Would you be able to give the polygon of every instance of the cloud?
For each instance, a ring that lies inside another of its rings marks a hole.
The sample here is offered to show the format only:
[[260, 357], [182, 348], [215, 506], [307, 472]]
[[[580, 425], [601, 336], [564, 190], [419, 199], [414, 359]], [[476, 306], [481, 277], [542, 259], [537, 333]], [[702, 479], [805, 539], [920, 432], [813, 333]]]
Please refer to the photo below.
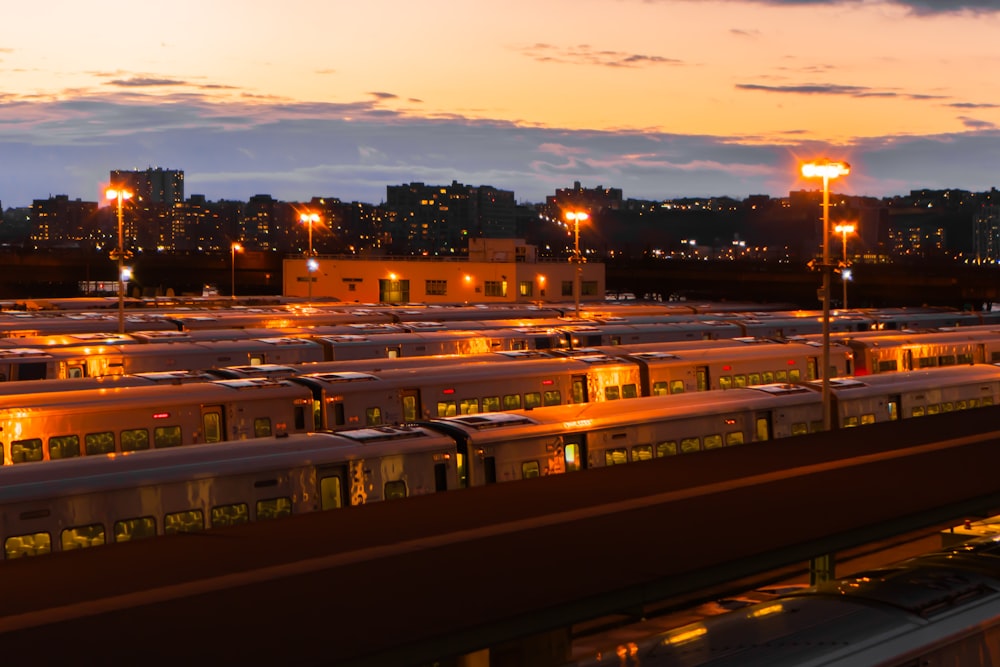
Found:
[[924, 94], [906, 93], [891, 89], [881, 90], [860, 86], [833, 84], [806, 84], [784, 85], [736, 84], [736, 88], [744, 90], [786, 94], [819, 95], [830, 95], [847, 96], [857, 98], [871, 98], [875, 97], [920, 100], [943, 99], [942, 96]]
[[782, 7], [809, 6], [828, 6], [832, 5], [859, 6], [886, 4], [901, 7], [913, 15], [922, 16], [949, 14], [983, 14], [1000, 12], [1000, 0], [721, 0], [725, 2], [753, 3], [763, 5]]
[[671, 65], [681, 65], [683, 61], [662, 56], [607, 50], [597, 50], [586, 44], [570, 47], [562, 47], [544, 43], [537, 43], [518, 49], [521, 53], [539, 62], [546, 63], [581, 65], [593, 65], [616, 68], [631, 68], [648, 66]]
[[[344, 104], [296, 104], [276, 97], [236, 95], [228, 105], [195, 92], [145, 93], [142, 87], [104, 95], [92, 95], [76, 99], [14, 99], [0, 107], [0, 201], [7, 206], [23, 206], [54, 193], [96, 202], [110, 170], [158, 166], [185, 171], [186, 193], [221, 199], [245, 200], [264, 192], [284, 201], [308, 201], [313, 195], [373, 203], [384, 201], [387, 186], [410, 182], [483, 184], [513, 191], [519, 201], [538, 202], [578, 180], [586, 186], [620, 187], [627, 198], [652, 199], [697, 196], [783, 195], [804, 185], [797, 181], [796, 155], [830, 154], [831, 146], [803, 143], [794, 127], [779, 136], [720, 137], [645, 131], [578, 131], [452, 116], [426, 119], [378, 109], [379, 98]], [[889, 136], [864, 139], [833, 148], [833, 155], [852, 162], [852, 175], [837, 186], [842, 192], [883, 197], [921, 188], [987, 190], [995, 185], [995, 156], [1000, 153], [1000, 131], [987, 122], [963, 116], [965, 131], [928, 137]]]
[[149, 87], [172, 86], [182, 86], [189, 85], [189, 83], [181, 80], [164, 78], [142, 77], [137, 76], [125, 79], [115, 79], [107, 82], [109, 85], [127, 87]]

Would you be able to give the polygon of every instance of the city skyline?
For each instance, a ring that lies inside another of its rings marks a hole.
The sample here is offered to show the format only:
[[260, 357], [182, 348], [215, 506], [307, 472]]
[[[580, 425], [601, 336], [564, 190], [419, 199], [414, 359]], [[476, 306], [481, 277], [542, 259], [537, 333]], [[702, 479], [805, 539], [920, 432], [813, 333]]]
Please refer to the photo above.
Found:
[[264, 192], [287, 202], [319, 195], [373, 203], [384, 201], [387, 184], [418, 182], [483, 184], [514, 192], [520, 202], [538, 202], [569, 183], [621, 188], [626, 198], [783, 196], [792, 190], [818, 187], [798, 176], [797, 160], [826, 156], [851, 162], [852, 174], [835, 185], [844, 194], [883, 197], [925, 188], [985, 191], [1000, 182], [1000, 92], [989, 77], [997, 58], [991, 42], [1000, 24], [1000, 1], [654, 0], [516, 1], [473, 15], [442, 2], [284, 3], [279, 9], [259, 1], [201, 3], [179, 0], [167, 12], [155, 5], [131, 5], [127, 13], [104, 1], [12, 8], [0, 46], [0, 153], [0, 201], [6, 209], [58, 194], [100, 202], [109, 170], [160, 167], [185, 170], [187, 193], [241, 201]]

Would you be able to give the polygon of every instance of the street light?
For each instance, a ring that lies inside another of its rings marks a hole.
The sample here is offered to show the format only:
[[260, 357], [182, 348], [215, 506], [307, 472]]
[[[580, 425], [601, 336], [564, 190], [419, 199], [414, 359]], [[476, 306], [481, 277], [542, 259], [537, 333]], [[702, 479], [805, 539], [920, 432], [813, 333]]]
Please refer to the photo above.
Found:
[[107, 200], [116, 200], [117, 204], [117, 247], [114, 254], [117, 259], [118, 269], [118, 334], [125, 334], [124, 317], [124, 258], [123, 235], [123, 201], [133, 197], [131, 192], [121, 188], [109, 188], [106, 192]]
[[845, 162], [836, 162], [826, 159], [821, 161], [802, 164], [800, 173], [807, 178], [823, 178], [823, 231], [822, 235], [823, 257], [822, 267], [823, 277], [822, 297], [823, 303], [822, 340], [823, 352], [822, 385], [823, 429], [828, 432], [831, 428], [831, 397], [829, 377], [830, 361], [830, 307], [831, 271], [829, 247], [829, 180], [850, 173], [850, 166]]
[[851, 274], [847, 267], [847, 259], [848, 261], [846, 242], [847, 235], [856, 232], [856, 225], [852, 223], [841, 223], [834, 226], [834, 231], [842, 235], [843, 265], [841, 268], [841, 274], [843, 289], [842, 308], [847, 311], [847, 284]]
[[241, 244], [235, 242], [231, 244], [231, 258], [232, 256], [231, 265], [232, 269], [231, 288], [231, 300], [235, 302], [235, 257], [237, 252], [242, 252], [243, 248]]
[[308, 298], [311, 302], [312, 296], [312, 273], [315, 269], [316, 263], [312, 256], [314, 256], [312, 239], [313, 224], [320, 221], [320, 216], [316, 213], [300, 213], [300, 222], [308, 224], [308, 247], [306, 267], [307, 269], [308, 293]]
[[573, 222], [574, 226], [574, 250], [573, 261], [576, 266], [574, 278], [575, 317], [579, 319], [580, 315], [580, 294], [581, 288], [582, 258], [580, 254], [579, 243], [579, 223], [585, 221], [590, 218], [587, 212], [574, 212], [572, 211], [565, 214], [566, 219]]

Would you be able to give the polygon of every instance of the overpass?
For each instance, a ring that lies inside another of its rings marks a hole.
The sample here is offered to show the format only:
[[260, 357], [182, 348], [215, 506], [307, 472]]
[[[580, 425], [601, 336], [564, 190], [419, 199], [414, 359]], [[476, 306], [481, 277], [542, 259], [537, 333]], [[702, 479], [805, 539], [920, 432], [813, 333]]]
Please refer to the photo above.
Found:
[[756, 444], [655, 461], [426, 496], [231, 528], [5, 562], [0, 567], [0, 641], [8, 658], [34, 657], [45, 664], [71, 660], [76, 664], [141, 661], [145, 664], [378, 665], [478, 664], [552, 667], [566, 658], [568, 626], [603, 615], [641, 609], [647, 602], [688, 595], [760, 572], [917, 529], [942, 525], [1000, 509], [1000, 406]]

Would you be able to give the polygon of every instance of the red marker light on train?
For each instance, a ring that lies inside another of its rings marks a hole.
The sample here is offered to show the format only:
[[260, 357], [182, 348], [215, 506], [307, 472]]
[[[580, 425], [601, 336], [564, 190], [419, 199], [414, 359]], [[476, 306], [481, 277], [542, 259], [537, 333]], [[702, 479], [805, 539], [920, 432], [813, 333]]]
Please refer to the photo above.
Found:
[[165, 419], [170, 417], [170, 413], [168, 412], [162, 412], [158, 413], [154, 413], [152, 416], [153, 419]]
[[448, 395], [456, 393], [454, 392], [456, 391], [452, 388], [448, 388], [450, 389], [444, 389], [442, 393]]
[[790, 359], [787, 361], [787, 365], [795, 365], [795, 361], [794, 359]]
[[546, 386], [551, 385], [555, 382], [552, 380], [543, 380], [542, 383], [543, 386]]
[[722, 367], [723, 371], [730, 371], [732, 370], [732, 366], [730, 365], [725, 365]]

